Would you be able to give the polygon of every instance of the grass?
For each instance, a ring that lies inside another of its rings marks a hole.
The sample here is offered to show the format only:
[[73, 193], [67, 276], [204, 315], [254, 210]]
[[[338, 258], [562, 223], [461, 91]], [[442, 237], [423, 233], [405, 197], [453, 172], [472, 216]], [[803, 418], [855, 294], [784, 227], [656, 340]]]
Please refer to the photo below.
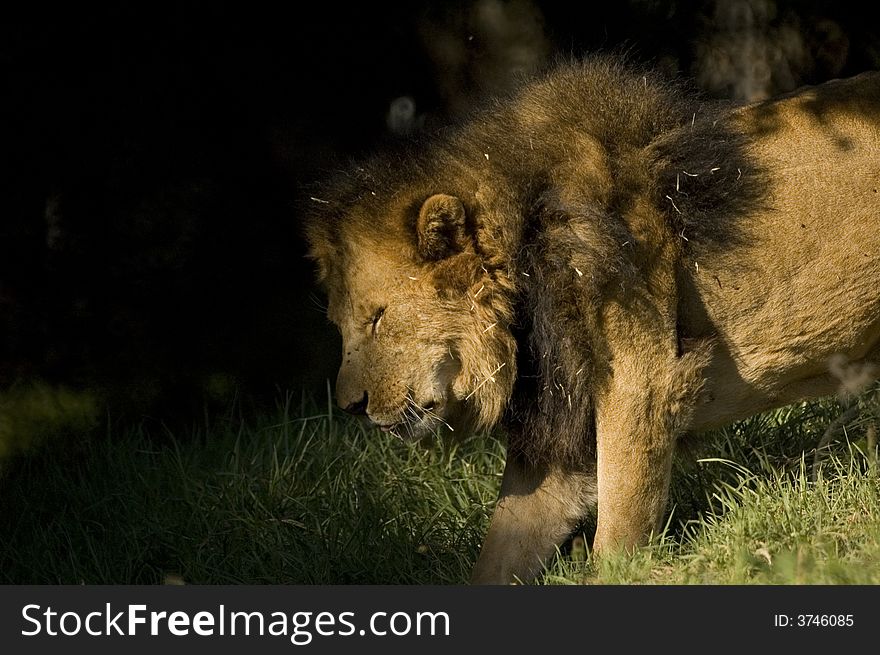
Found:
[[[382, 433], [368, 431], [328, 409], [285, 403], [275, 415], [251, 422], [221, 416], [186, 435], [173, 435], [156, 423], [54, 439], [36, 453], [9, 461], [0, 488], [0, 583], [158, 583], [181, 579], [188, 583], [360, 583], [453, 584], [466, 582], [498, 490], [504, 450], [493, 438], [477, 437], [456, 445], [405, 445]], [[866, 434], [879, 415], [872, 395], [863, 397], [863, 414], [824, 452], [816, 480], [811, 480], [814, 448], [842, 408], [833, 400], [799, 405], [756, 417], [705, 437], [676, 464], [668, 529], [633, 556], [590, 562], [579, 543], [550, 566], [544, 583], [678, 584], [707, 583], [880, 583], [880, 502], [876, 466], [866, 454]]]

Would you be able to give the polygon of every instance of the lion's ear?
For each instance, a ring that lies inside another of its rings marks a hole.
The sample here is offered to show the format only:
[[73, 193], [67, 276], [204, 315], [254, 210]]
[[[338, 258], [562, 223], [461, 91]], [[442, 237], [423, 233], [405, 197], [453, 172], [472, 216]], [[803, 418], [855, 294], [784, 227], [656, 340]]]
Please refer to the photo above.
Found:
[[467, 243], [466, 222], [466, 214], [464, 206], [459, 198], [444, 194], [436, 194], [426, 199], [421, 207], [417, 221], [418, 251], [425, 260], [441, 260], [463, 250]]

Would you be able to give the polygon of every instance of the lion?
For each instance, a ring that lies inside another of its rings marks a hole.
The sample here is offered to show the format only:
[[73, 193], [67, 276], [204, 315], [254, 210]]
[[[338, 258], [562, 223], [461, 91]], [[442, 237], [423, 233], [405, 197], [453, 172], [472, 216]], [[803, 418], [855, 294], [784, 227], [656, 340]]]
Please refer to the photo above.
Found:
[[508, 450], [500, 494], [471, 581], [498, 584], [532, 580], [586, 516], [597, 520], [592, 547], [597, 556], [639, 548], [659, 528], [665, 512], [674, 451], [679, 440], [800, 399], [831, 394], [836, 383], [826, 364], [833, 355], [867, 365], [880, 354], [880, 74], [866, 73], [746, 106], [705, 103], [681, 85], [605, 55], [559, 65], [461, 123], [415, 139], [342, 172], [314, 196], [306, 234], [328, 302], [328, 316], [342, 334], [343, 354], [335, 390], [339, 406], [388, 432], [409, 438], [503, 426]]

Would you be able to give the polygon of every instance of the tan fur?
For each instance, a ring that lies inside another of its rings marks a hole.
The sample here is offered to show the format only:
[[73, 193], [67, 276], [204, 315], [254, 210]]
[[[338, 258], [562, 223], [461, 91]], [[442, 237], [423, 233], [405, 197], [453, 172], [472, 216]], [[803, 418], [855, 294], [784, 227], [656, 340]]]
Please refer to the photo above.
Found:
[[330, 316], [343, 333], [344, 354], [336, 390], [341, 407], [363, 407], [371, 421], [403, 435], [422, 436], [448, 425], [459, 430], [504, 423], [510, 451], [500, 498], [472, 580], [487, 584], [533, 579], [555, 548], [587, 513], [599, 511], [594, 548], [598, 553], [641, 545], [663, 520], [675, 440], [797, 399], [827, 394], [835, 388], [827, 363], [837, 353], [856, 363], [879, 358], [880, 344], [880, 76], [868, 75], [804, 90], [774, 101], [711, 113], [648, 75], [629, 72], [611, 60], [599, 59], [556, 70], [465, 126], [393, 158], [379, 158], [332, 185], [308, 232], [330, 301]]

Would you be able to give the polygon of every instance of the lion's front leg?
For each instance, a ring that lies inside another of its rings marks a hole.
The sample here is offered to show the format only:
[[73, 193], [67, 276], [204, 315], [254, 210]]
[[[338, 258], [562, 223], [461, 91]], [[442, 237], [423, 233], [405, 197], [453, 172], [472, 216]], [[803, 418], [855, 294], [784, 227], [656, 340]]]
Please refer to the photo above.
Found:
[[596, 399], [596, 417], [598, 508], [597, 529], [592, 549], [598, 554], [619, 550], [630, 550], [647, 542], [651, 533], [659, 530], [665, 512], [677, 437], [685, 429], [703, 386], [702, 371], [708, 359], [711, 345], [707, 342], [697, 350], [663, 364], [659, 356], [654, 361], [655, 367], [645, 366], [652, 358], [647, 355], [619, 357], [615, 364], [615, 373], [609, 385]]
[[[593, 550], [599, 555], [618, 550], [629, 550], [647, 543], [650, 534], [660, 529], [667, 502], [674, 448], [674, 437], [665, 425], [652, 424], [641, 416], [633, 405], [622, 402], [597, 425], [598, 518]], [[630, 416], [621, 416], [630, 410]]]
[[542, 570], [546, 561], [576, 526], [596, 505], [596, 484], [595, 471], [572, 472], [550, 467], [533, 466], [510, 456], [505, 467], [500, 496], [471, 579], [472, 584], [508, 584], [518, 581], [528, 582], [534, 579]]

